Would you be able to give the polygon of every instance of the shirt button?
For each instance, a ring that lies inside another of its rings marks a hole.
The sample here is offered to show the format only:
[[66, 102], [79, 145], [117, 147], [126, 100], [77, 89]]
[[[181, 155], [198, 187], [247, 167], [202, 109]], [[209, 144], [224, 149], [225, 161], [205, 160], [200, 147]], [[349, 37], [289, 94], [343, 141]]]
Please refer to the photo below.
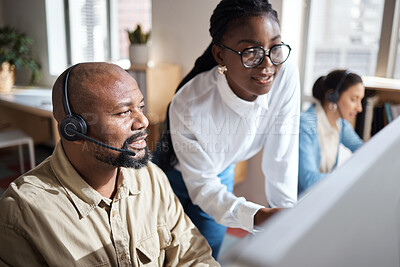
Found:
[[112, 217], [115, 217], [116, 214], [115, 211], [112, 211]]
[[126, 254], [124, 253], [122, 254], [121, 255], [121, 260], [125, 260], [126, 258]]

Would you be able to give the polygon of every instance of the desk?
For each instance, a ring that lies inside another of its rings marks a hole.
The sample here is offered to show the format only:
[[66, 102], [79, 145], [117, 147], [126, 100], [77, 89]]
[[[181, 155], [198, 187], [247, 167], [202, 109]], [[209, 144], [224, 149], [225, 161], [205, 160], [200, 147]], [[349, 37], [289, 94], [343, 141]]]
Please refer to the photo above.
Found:
[[0, 93], [0, 128], [18, 128], [22, 130], [33, 138], [35, 143], [48, 143], [53, 146], [58, 142], [59, 138], [57, 123], [53, 117], [52, 110], [51, 89], [41, 88], [33, 88], [27, 89], [22, 87], [18, 87], [7, 93]]

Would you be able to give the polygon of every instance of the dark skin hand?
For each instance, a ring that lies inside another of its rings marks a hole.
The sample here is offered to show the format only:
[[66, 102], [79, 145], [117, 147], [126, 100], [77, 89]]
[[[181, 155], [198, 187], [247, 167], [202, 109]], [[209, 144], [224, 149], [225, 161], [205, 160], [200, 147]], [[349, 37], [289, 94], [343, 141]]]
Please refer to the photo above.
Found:
[[259, 226], [261, 225], [272, 216], [276, 213], [283, 209], [284, 208], [262, 208], [258, 210], [254, 217], [254, 224], [255, 226]]

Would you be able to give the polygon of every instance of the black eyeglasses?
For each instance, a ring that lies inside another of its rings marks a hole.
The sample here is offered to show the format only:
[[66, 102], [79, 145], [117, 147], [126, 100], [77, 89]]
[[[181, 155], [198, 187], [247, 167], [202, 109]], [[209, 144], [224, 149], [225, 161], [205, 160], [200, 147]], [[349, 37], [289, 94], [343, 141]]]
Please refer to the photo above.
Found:
[[260, 65], [263, 61], [267, 55], [273, 65], [279, 65], [285, 62], [288, 58], [290, 54], [291, 49], [289, 45], [283, 43], [275, 45], [266, 51], [262, 46], [246, 48], [243, 51], [239, 52], [227, 47], [221, 43], [217, 45], [228, 50], [235, 53], [241, 57], [242, 64], [247, 68], [254, 68]]

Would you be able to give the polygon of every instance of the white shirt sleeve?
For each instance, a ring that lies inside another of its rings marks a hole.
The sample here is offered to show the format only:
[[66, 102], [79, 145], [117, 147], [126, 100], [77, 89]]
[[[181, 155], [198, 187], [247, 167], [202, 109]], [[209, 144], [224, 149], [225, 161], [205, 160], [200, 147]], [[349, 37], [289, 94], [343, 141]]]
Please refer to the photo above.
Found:
[[227, 191], [226, 186], [222, 184], [220, 179], [215, 171], [215, 160], [204, 149], [200, 142], [196, 137], [198, 129], [193, 127], [195, 124], [188, 108], [188, 106], [181, 102], [177, 105], [172, 104], [170, 108], [170, 119], [171, 137], [175, 152], [179, 161], [179, 168], [181, 172], [190, 197], [193, 203], [199, 205], [201, 209], [211, 216], [216, 222], [229, 227], [238, 228], [242, 228], [248, 231], [253, 231], [254, 225], [253, 215], [263, 206], [247, 201], [242, 197], [237, 197], [233, 194]]
[[270, 111], [273, 111], [273, 126], [268, 135], [265, 142], [262, 161], [262, 169], [265, 176], [265, 191], [268, 202], [271, 207], [291, 207], [295, 205], [297, 201], [298, 169], [299, 137], [300, 101], [300, 87], [298, 71], [296, 67], [288, 64], [280, 80], [278, 91], [283, 92], [279, 97], [280, 101], [271, 101]]

